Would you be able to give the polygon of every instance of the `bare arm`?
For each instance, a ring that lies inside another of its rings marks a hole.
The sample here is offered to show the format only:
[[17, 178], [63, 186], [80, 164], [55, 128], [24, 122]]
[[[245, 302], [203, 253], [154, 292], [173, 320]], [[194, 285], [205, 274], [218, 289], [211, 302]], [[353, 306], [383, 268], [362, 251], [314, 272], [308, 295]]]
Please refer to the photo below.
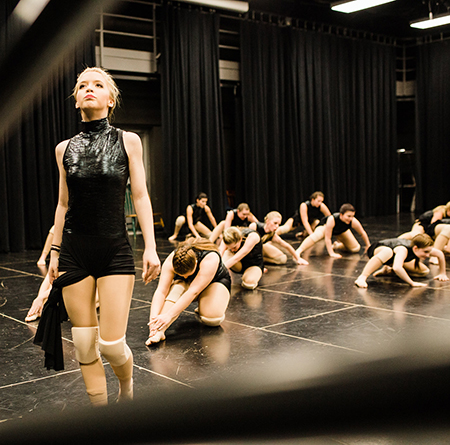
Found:
[[225, 219], [224, 230], [225, 230], [230, 227], [231, 227], [231, 224], [234, 218], [234, 212], [235, 211], [231, 210], [229, 211], [228, 211]]
[[211, 210], [209, 206], [205, 206], [205, 211], [210, 221], [214, 228], [215, 226], [216, 228], [217, 224], [216, 221]]
[[260, 240], [259, 234], [255, 233], [250, 233], [246, 239], [243, 246], [239, 250], [239, 251], [230, 258], [225, 264], [228, 269], [230, 269], [248, 254]]
[[143, 257], [143, 271], [142, 276], [143, 280], [146, 284], [156, 278], [160, 271], [160, 261], [156, 251], [156, 245], [154, 231], [153, 213], [151, 203], [146, 184], [142, 153], [142, 144], [138, 135], [134, 133], [124, 132], [123, 140], [129, 161], [129, 165], [131, 189], [134, 204], [143, 236], [145, 245]]
[[272, 239], [272, 242], [278, 244], [289, 252], [296, 262], [300, 265], [306, 265], [309, 263], [308, 262], [300, 257], [292, 246], [284, 240], [277, 234], [275, 232], [275, 234]]
[[328, 207], [323, 203], [322, 202], [320, 206], [320, 210], [324, 215], [325, 216], [330, 216], [331, 214], [331, 213]]
[[308, 209], [306, 203], [304, 203], [304, 202], [300, 204], [300, 217], [303, 225], [308, 234], [308, 235], [312, 235], [313, 231], [309, 222], [308, 217]]
[[333, 230], [335, 226], [335, 222], [334, 217], [330, 216], [331, 217], [328, 217], [325, 225], [325, 229], [324, 236], [326, 248], [329, 255], [330, 256], [334, 258], [340, 258], [343, 257], [339, 254], [334, 252], [334, 250], [332, 246], [332, 236]]
[[162, 267], [160, 276], [157, 288], [153, 295], [150, 313], [150, 320], [154, 319], [154, 318], [160, 314], [164, 305], [165, 299], [168, 294], [175, 275], [172, 264], [174, 253], [172, 252], [167, 258], [164, 262]]
[[394, 248], [394, 255], [393, 270], [398, 277], [413, 287], [417, 287], [426, 286], [426, 283], [415, 282], [410, 278], [408, 274], [404, 268], [404, 262], [407, 256], [407, 248], [403, 246], [398, 246]]
[[[54, 226], [53, 244], [57, 246], [61, 246], [63, 228], [64, 226], [65, 217], [68, 207], [68, 191], [66, 179], [66, 173], [63, 164], [63, 157], [69, 142], [68, 139], [58, 144], [55, 150], [57, 164], [59, 171], [59, 191], [58, 202], [55, 213]], [[59, 253], [51, 249], [48, 273], [50, 285], [58, 276]]]
[[352, 228], [354, 228], [357, 233], [362, 237], [364, 242], [366, 246], [365, 251], [370, 247], [370, 241], [368, 236], [361, 223], [355, 218], [353, 218], [352, 223]]
[[200, 238], [200, 236], [196, 229], [195, 228], [193, 220], [193, 210], [191, 206], [189, 205], [186, 209], [186, 220], [189, 228], [191, 232], [195, 237]]

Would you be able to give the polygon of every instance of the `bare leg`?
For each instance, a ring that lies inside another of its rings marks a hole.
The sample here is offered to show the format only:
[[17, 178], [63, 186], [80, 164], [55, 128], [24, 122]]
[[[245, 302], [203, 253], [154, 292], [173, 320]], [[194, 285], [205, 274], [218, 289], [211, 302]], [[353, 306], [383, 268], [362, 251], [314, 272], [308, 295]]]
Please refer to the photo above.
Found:
[[297, 250], [297, 254], [300, 256], [305, 251], [312, 247], [319, 241], [324, 238], [325, 230], [325, 226], [320, 226], [316, 228], [314, 232], [303, 241]]
[[350, 252], [355, 253], [359, 252], [361, 247], [360, 245], [351, 231], [352, 230], [348, 230], [343, 233], [337, 236], [338, 241], [342, 243], [342, 247], [339, 246], [338, 248], [344, 249]]
[[245, 270], [242, 276], [242, 280], [241, 284], [244, 288], [252, 290], [256, 288], [262, 276], [262, 271], [260, 267], [256, 266], [251, 266]]
[[[161, 314], [165, 313], [170, 310], [182, 295], [188, 289], [189, 285], [187, 282], [181, 281], [175, 281], [172, 285], [166, 298], [162, 309]], [[145, 344], [148, 346], [160, 342], [166, 339], [165, 332], [178, 317], [172, 319], [170, 324], [163, 330], [159, 331], [154, 335], [148, 338]]]
[[221, 236], [222, 232], [224, 231], [225, 221], [223, 220], [214, 228], [210, 235], [209, 240], [214, 243], [215, 243], [217, 239]]
[[275, 264], [286, 264], [287, 260], [287, 256], [280, 249], [275, 246], [270, 242], [263, 244], [263, 256], [264, 262]]
[[367, 283], [366, 281], [369, 276], [375, 272], [387, 262], [393, 255], [393, 250], [388, 247], [384, 246], [377, 247], [374, 252], [374, 255], [368, 262], [365, 266], [361, 274], [355, 282], [355, 285], [361, 288], [367, 288]]
[[444, 252], [445, 247], [449, 241], [450, 237], [450, 225], [446, 224], [440, 224], [436, 226], [435, 231], [436, 236], [434, 244], [434, 247]]
[[[102, 339], [107, 342], [114, 342], [124, 337], [126, 333], [132, 294], [134, 286], [135, 279], [134, 275], [113, 275], [99, 278], [97, 282], [98, 284], [98, 294], [100, 306], [100, 335]], [[133, 396], [133, 355], [131, 354], [125, 363], [119, 365], [110, 363], [111, 367], [118, 378], [120, 387], [119, 392], [119, 401], [126, 400], [131, 400]]]
[[186, 220], [184, 216], [182, 215], [181, 215], [176, 219], [175, 223], [175, 227], [173, 235], [168, 238], [168, 240], [173, 241], [175, 241], [176, 240], [181, 229], [184, 224], [185, 224]]
[[225, 312], [229, 303], [230, 293], [224, 285], [220, 283], [212, 283], [198, 296], [198, 314], [200, 321], [208, 325], [218, 326], [225, 316]]
[[[65, 306], [73, 327], [93, 327], [98, 326], [96, 310], [95, 309], [95, 288], [96, 284], [93, 277], [88, 277], [83, 280], [70, 286], [63, 288], [63, 297]], [[99, 357], [92, 362], [88, 363], [80, 363], [80, 366], [86, 387], [87, 393], [93, 406], [107, 405], [107, 394], [106, 379], [101, 358]]]
[[293, 218], [288, 218], [286, 222], [283, 225], [279, 226], [276, 232], [278, 235], [282, 235], [287, 233], [291, 231], [293, 228], [293, 222], [294, 222]]
[[199, 234], [205, 238], [207, 238], [209, 239], [212, 233], [210, 229], [202, 223], [201, 222], [197, 222], [195, 225], [195, 227]]

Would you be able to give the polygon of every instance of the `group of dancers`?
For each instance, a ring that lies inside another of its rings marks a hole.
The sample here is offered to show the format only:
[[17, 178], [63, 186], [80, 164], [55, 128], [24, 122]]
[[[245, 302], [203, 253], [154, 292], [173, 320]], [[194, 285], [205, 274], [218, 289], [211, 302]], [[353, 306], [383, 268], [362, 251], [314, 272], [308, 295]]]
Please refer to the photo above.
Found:
[[[265, 270], [264, 264], [286, 264], [288, 252], [298, 265], [305, 266], [309, 263], [301, 255], [323, 238], [330, 257], [341, 258], [335, 250], [359, 252], [361, 248], [351, 229], [361, 236], [372, 258], [355, 284], [360, 287], [367, 287], [366, 278], [380, 267], [392, 264], [392, 271], [414, 287], [417, 283], [409, 279], [408, 273], [422, 276], [430, 270], [422, 263], [431, 255], [437, 258], [441, 272], [435, 279], [446, 281], [444, 251], [450, 236], [450, 224], [444, 227], [444, 216], [450, 216], [449, 206], [432, 213], [428, 226], [420, 217], [410, 233], [397, 240], [382, 240], [372, 246], [362, 225], [355, 217], [355, 209], [349, 204], [342, 205], [339, 212], [332, 214], [324, 203], [324, 193], [316, 192], [300, 206], [298, 211], [282, 225], [282, 217], [278, 211], [269, 212], [262, 223], [252, 214], [248, 205], [243, 203], [228, 212], [223, 220], [217, 223], [207, 203], [208, 196], [200, 193], [196, 199], [176, 221], [174, 234], [168, 239], [175, 241], [183, 225], [187, 224], [192, 236], [177, 245], [161, 266], [156, 250], [152, 208], [145, 180], [141, 141], [138, 135], [115, 128], [109, 121], [119, 100], [119, 91], [113, 77], [103, 68], [93, 67], [84, 70], [78, 77], [73, 93], [76, 108], [80, 111], [83, 128], [79, 134], [57, 145], [56, 156], [59, 172], [59, 194], [54, 223], [46, 244], [50, 254], [48, 273], [27, 316], [27, 322], [41, 317], [34, 341], [45, 350], [45, 366], [57, 370], [64, 369], [60, 321], [70, 319], [76, 356], [91, 403], [96, 406], [109, 403], [102, 357], [108, 361], [119, 381], [119, 401], [133, 399], [133, 354], [126, 341], [126, 331], [135, 278], [134, 260], [126, 228], [124, 205], [127, 182], [130, 181], [132, 195], [144, 242], [142, 279], [146, 284], [160, 276], [150, 309], [148, 346], [165, 340], [167, 329], [192, 302], [197, 302], [196, 316], [202, 324], [218, 327], [223, 321], [230, 300], [231, 280], [230, 270], [241, 275], [241, 284], [246, 289], [255, 289]], [[281, 236], [301, 225], [303, 241], [297, 250]], [[207, 217], [213, 227], [213, 231], [201, 222], [203, 216]], [[46, 251], [37, 262], [45, 265]], [[390, 271], [383, 267], [382, 273]]]

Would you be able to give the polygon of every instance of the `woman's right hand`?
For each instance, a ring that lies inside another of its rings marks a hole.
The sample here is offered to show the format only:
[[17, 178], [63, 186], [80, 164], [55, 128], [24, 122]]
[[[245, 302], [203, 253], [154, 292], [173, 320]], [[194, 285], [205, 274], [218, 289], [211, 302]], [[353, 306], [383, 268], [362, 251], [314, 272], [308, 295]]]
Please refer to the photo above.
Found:
[[51, 254], [48, 271], [49, 279], [50, 284], [53, 284], [53, 281], [57, 278], [58, 278], [59, 273], [58, 269], [59, 261], [59, 255], [55, 253], [51, 252]]

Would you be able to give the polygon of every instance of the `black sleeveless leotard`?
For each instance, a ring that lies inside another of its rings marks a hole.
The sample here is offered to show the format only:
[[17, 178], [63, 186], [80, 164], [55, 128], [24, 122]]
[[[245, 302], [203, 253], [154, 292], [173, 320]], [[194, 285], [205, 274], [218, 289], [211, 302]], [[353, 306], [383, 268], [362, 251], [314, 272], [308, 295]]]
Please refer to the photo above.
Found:
[[319, 225], [325, 225], [329, 217], [333, 217], [335, 221], [335, 225], [333, 229], [332, 234], [333, 236], [337, 236], [345, 232], [350, 229], [351, 229], [351, 223], [349, 224], [346, 223], [340, 219], [340, 214], [341, 213], [337, 212], [329, 216], [324, 216], [320, 221]]
[[216, 253], [219, 257], [220, 261], [217, 268], [216, 272], [209, 284], [218, 282], [223, 284], [230, 292], [231, 288], [231, 277], [229, 273], [228, 269], [223, 262], [220, 253], [213, 250], [195, 250], [197, 258], [197, 263], [196, 268], [193, 274], [186, 278], [180, 276], [176, 274], [174, 279], [191, 283], [195, 278], [197, 276], [200, 269], [200, 265], [202, 261], [208, 254], [212, 253]]
[[275, 232], [265, 232], [265, 228], [264, 230], [265, 223], [259, 222], [260, 221], [256, 222], [256, 231], [260, 236], [263, 243], [264, 244], [270, 241], [271, 241], [275, 234]]
[[[263, 244], [261, 239], [245, 257], [241, 259], [242, 268], [241, 273], [242, 273], [247, 269], [252, 266], [257, 266], [264, 270], [263, 251]], [[252, 233], [259, 233], [249, 228], [245, 228], [241, 230], [242, 236], [243, 236], [240, 249], [242, 248], [248, 236]]]
[[240, 227], [248, 227], [250, 224], [250, 222], [247, 217], [243, 219], [240, 218], [237, 214], [237, 209], [232, 210], [232, 211], [234, 214], [233, 219], [231, 223], [231, 226]]
[[[391, 248], [393, 251], [397, 246], [402, 246], [406, 247], [408, 252], [405, 260], [403, 261], [406, 263], [412, 261], [412, 260], [419, 261], [419, 258], [415, 255], [411, 246], [411, 240], [396, 238], [390, 238], [392, 239], [387, 239], [375, 242], [369, 248], [367, 252], [368, 257], [370, 258], [374, 256], [374, 252], [377, 247], [384, 246]], [[385, 263], [388, 265], [392, 265], [394, 260], [394, 255]]]

